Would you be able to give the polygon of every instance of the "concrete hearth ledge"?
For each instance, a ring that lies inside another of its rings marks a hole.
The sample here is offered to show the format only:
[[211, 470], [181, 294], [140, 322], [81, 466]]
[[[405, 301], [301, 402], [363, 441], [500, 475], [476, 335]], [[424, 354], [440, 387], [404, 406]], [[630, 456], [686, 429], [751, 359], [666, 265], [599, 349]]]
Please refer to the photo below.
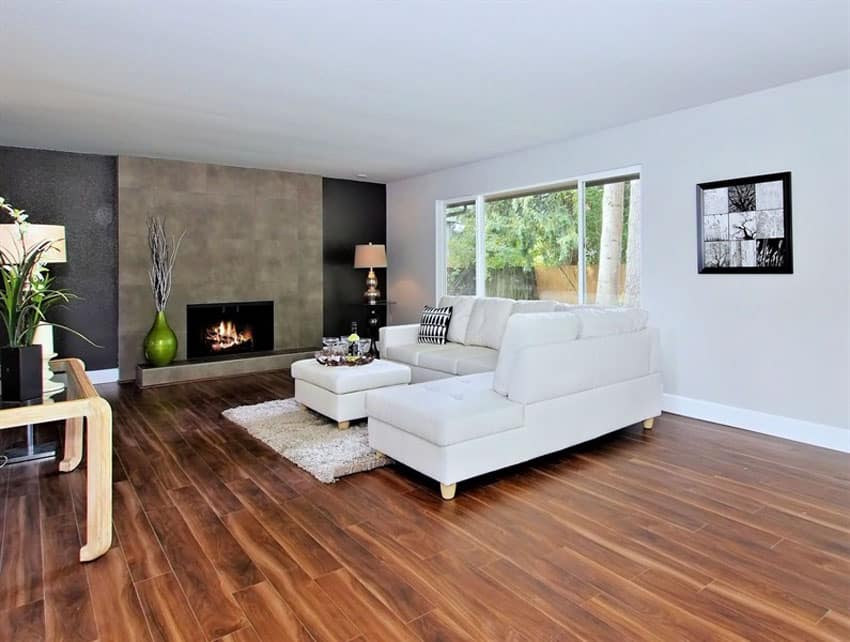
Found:
[[243, 375], [259, 372], [289, 368], [294, 361], [312, 357], [318, 348], [299, 349], [266, 353], [259, 355], [248, 355], [237, 358], [229, 358], [201, 361], [185, 361], [175, 362], [168, 366], [156, 367], [145, 365], [138, 365], [136, 369], [136, 383], [138, 387], [145, 388], [201, 380]]

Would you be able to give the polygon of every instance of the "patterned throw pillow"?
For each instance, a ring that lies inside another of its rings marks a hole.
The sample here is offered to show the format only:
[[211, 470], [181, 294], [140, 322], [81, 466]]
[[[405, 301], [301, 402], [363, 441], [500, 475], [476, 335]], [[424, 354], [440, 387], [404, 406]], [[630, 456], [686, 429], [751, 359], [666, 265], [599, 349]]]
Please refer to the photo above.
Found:
[[444, 307], [424, 306], [420, 322], [418, 337], [418, 343], [427, 344], [445, 344], [447, 332], [453, 309], [451, 306]]

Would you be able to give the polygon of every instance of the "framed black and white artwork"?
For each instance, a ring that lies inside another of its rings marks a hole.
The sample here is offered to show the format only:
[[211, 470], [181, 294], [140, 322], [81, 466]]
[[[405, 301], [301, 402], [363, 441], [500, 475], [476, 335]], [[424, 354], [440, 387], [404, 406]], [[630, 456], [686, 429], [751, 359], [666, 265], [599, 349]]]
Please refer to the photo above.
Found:
[[721, 273], [793, 273], [791, 223], [791, 172], [780, 173], [704, 183], [697, 185], [698, 272], [702, 274]]

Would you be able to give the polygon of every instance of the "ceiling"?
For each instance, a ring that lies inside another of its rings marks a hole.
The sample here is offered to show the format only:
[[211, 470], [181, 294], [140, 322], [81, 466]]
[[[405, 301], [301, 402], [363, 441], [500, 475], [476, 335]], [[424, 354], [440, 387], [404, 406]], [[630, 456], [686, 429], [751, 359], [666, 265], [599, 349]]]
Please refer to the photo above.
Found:
[[216, 1], [0, 0], [4, 40], [0, 62], [0, 144], [89, 152], [127, 154], [309, 172], [338, 177], [388, 181], [448, 167], [850, 67], [850, 2], [846, 0], [566, 0], [429, 2], [220, 0]]

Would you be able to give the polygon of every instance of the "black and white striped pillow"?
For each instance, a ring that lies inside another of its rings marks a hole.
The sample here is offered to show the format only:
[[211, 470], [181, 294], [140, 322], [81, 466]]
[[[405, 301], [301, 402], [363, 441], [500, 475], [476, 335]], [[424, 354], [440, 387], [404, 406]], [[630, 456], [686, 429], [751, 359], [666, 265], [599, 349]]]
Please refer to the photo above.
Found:
[[445, 344], [448, 329], [453, 310], [452, 306], [442, 307], [424, 306], [420, 322], [418, 337], [418, 343], [427, 344]]

